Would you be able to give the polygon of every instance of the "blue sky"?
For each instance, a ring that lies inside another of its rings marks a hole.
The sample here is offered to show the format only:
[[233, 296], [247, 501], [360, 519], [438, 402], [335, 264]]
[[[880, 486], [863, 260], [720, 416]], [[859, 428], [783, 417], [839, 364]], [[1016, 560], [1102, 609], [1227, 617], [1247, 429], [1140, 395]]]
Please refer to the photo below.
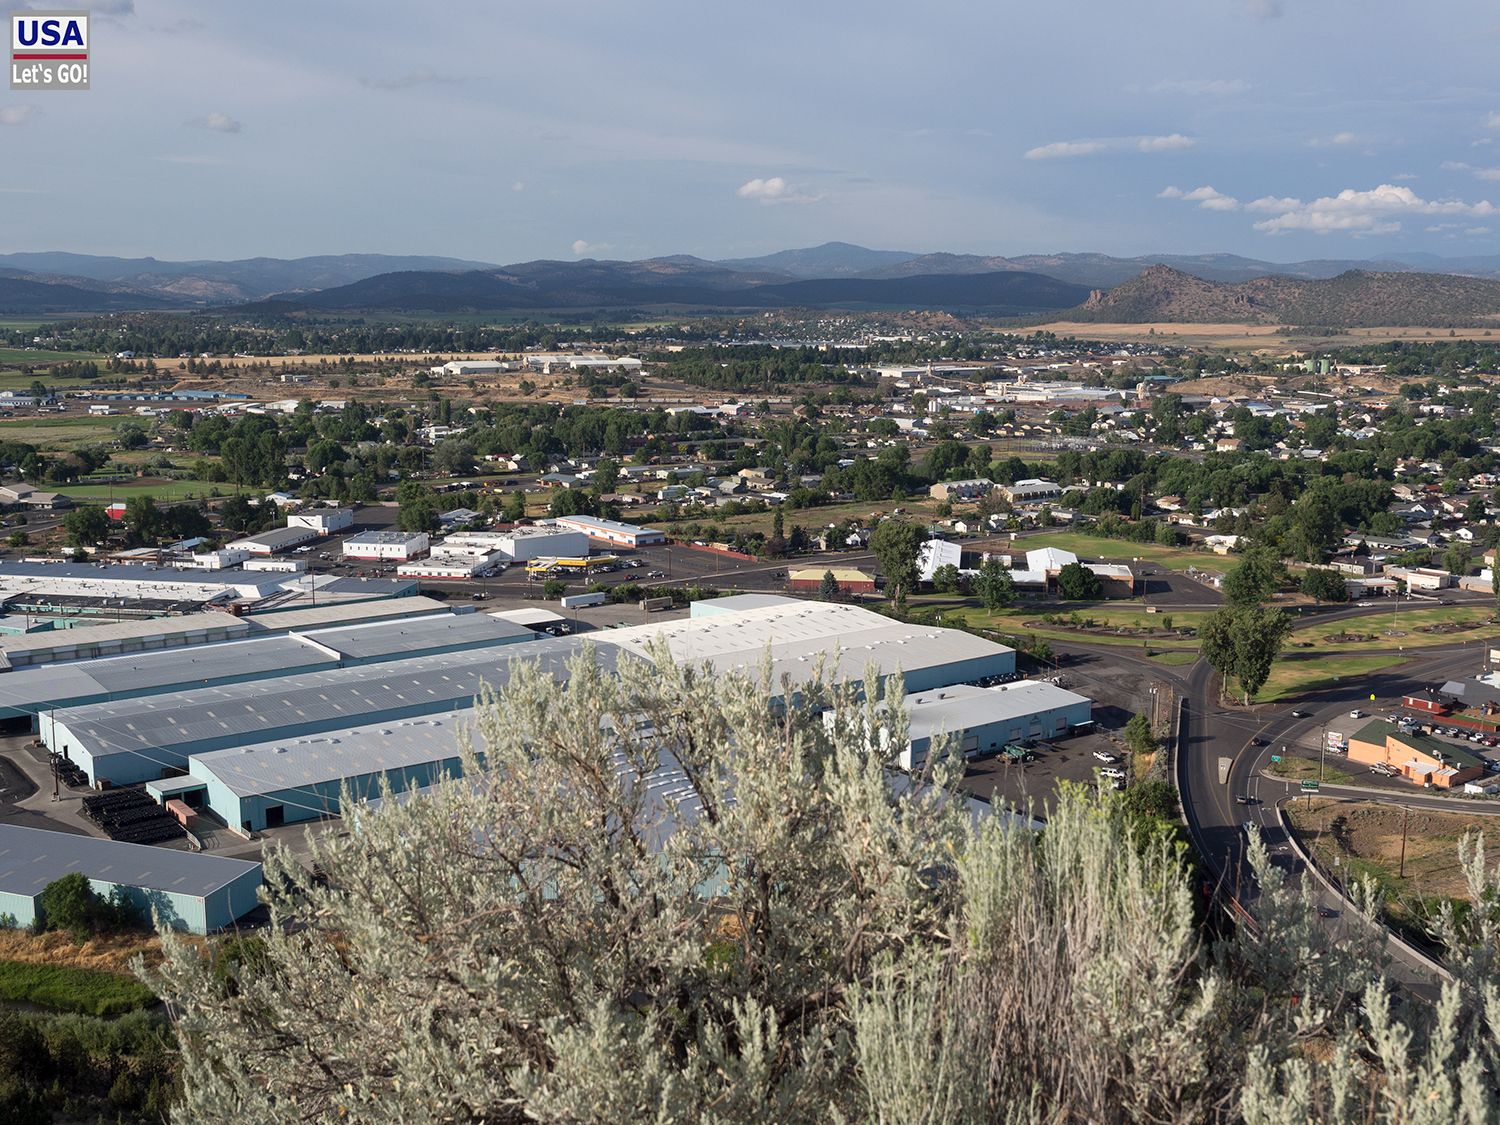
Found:
[[1392, 0], [1059, 0], [1044, 4], [842, 2], [685, 3], [674, 0], [549, 0], [441, 3], [95, 0], [90, 92], [0, 92], [0, 250], [63, 249], [91, 253], [216, 258], [351, 252], [432, 253], [502, 262], [548, 257], [744, 256], [838, 239], [884, 248], [992, 253], [1229, 251], [1278, 260], [1425, 251], [1447, 255], [1500, 253], [1500, 12], [1491, 3], [1445, 0], [1440, 10]]

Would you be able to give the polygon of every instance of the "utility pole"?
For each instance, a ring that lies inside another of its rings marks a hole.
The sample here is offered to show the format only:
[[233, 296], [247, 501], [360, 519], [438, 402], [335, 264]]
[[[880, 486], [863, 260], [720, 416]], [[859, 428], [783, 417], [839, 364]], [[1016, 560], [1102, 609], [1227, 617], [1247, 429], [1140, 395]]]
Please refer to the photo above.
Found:
[[1327, 742], [1327, 723], [1326, 719], [1322, 726], [1320, 739], [1319, 778], [1320, 786], [1324, 779], [1324, 770]]
[[1403, 828], [1400, 857], [1400, 865], [1398, 877], [1404, 879], [1404, 862], [1407, 838], [1407, 830], [1410, 808], [1404, 805], [1403, 808]]

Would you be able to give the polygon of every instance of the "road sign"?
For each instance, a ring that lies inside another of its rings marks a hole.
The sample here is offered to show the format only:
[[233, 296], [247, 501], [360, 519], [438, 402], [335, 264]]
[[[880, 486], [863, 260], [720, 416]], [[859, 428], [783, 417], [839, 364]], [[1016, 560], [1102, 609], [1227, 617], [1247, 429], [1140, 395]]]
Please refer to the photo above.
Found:
[[1272, 763], [1280, 763], [1282, 760], [1282, 756], [1278, 754], [1273, 754], [1270, 759]]
[[1301, 781], [1301, 791], [1310, 793], [1319, 791], [1320, 782], [1315, 779], [1305, 779]]

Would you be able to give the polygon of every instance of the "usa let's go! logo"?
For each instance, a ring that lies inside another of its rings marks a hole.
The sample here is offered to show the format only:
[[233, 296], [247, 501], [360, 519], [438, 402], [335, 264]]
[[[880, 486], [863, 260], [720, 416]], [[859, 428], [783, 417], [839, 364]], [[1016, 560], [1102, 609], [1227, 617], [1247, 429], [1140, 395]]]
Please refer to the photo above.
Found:
[[85, 11], [28, 11], [13, 12], [10, 17], [11, 43], [11, 90], [85, 90], [89, 88], [89, 13]]

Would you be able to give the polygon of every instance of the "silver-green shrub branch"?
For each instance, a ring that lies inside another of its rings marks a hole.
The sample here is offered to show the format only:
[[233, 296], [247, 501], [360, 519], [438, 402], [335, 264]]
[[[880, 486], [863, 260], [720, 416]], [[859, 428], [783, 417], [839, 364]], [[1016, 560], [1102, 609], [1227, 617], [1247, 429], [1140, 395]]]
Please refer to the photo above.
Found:
[[[227, 963], [170, 937], [158, 980], [181, 1031], [185, 1090], [179, 1121], [558, 1122], [635, 1121], [1116, 1122], [1497, 1120], [1493, 913], [1446, 920], [1455, 937], [1480, 945], [1435, 1013], [1397, 1008], [1381, 979], [1378, 934], [1333, 937], [1252, 840], [1258, 927], [1208, 943], [1183, 858], [1164, 834], [1144, 831], [1116, 798], [1066, 789], [1040, 832], [973, 817], [950, 793], [958, 766], [937, 752], [927, 787], [895, 787], [887, 764], [906, 736], [901, 699], [830, 688], [820, 674], [799, 687], [674, 665], [660, 653], [610, 669], [587, 653], [572, 665], [566, 687], [531, 669], [480, 703], [474, 747], [463, 748], [464, 778], [377, 810], [347, 804], [346, 831], [313, 837], [310, 857], [327, 878], [315, 881], [285, 852], [268, 859], [270, 926], [255, 957]], [[1484, 893], [1495, 893], [1477, 847], [1465, 859]]]

